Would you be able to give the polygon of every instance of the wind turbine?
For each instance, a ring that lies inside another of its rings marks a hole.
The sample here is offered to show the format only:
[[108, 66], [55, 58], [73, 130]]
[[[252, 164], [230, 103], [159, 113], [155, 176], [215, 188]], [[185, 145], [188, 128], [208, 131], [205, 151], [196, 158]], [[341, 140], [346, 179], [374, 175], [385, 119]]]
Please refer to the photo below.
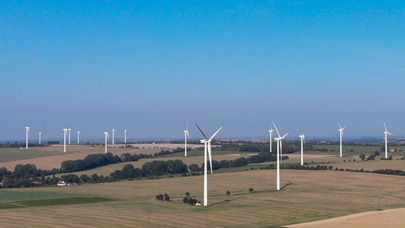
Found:
[[189, 138], [189, 134], [188, 130], [184, 130], [185, 136], [185, 157], [187, 157], [187, 139]]
[[80, 131], [77, 131], [77, 144], [81, 143], [80, 142]]
[[115, 129], [112, 129], [112, 143], [114, 146], [115, 142]]
[[301, 166], [305, 165], [304, 164], [304, 153], [303, 155], [304, 147], [305, 135], [303, 134], [298, 136], [301, 138]]
[[104, 132], [105, 138], [105, 153], [107, 153], [107, 142], [109, 134], [108, 132]]
[[30, 127], [29, 126], [24, 128], [26, 128], [26, 151], [28, 149], [29, 139], [29, 135]]
[[126, 145], [127, 141], [127, 130], [124, 130], [124, 142]]
[[68, 129], [64, 128], [66, 129], [63, 129], [64, 135], [64, 153], [66, 153], [66, 136]]
[[272, 139], [274, 130], [272, 128], [270, 131], [269, 129], [270, 137], [270, 141], [269, 139], [270, 147], [270, 153], [272, 153]]
[[39, 137], [39, 141], [38, 144], [41, 144], [41, 140], [42, 132], [40, 132], [38, 133]]
[[340, 157], [342, 157], [342, 144], [343, 132], [345, 128], [346, 127], [341, 128], [343, 127], [339, 124], [338, 124], [340, 128], [339, 130], [340, 134]]
[[277, 143], [277, 190], [280, 190], [280, 150], [282, 155], [282, 141], [288, 134], [287, 132], [282, 138], [275, 124], [273, 123], [274, 126], [279, 137], [274, 139]]
[[211, 141], [218, 133], [222, 128], [221, 126], [209, 139], [206, 135], [202, 130], [197, 124], [195, 124], [199, 130], [205, 138], [205, 139], [200, 140], [201, 143], [204, 143], [204, 206], [207, 206], [208, 204], [208, 192], [207, 173], [207, 151], [209, 157], [211, 173], [212, 175], [212, 165], [211, 146]]
[[71, 128], [68, 128], [68, 144], [71, 144]]
[[384, 131], [385, 137], [385, 157], [387, 160], [388, 156], [388, 135], [393, 135], [392, 133], [388, 132], [385, 122], [384, 121], [385, 133]]

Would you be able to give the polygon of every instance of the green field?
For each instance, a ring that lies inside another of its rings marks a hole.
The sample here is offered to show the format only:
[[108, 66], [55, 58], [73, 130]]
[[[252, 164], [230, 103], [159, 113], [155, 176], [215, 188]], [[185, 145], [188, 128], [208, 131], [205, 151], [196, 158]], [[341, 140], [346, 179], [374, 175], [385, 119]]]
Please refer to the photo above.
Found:
[[[350, 155], [352, 156], [357, 155], [361, 155], [359, 154], [364, 153], [368, 154], [373, 153], [376, 151], [382, 153], [384, 152], [380, 149], [384, 146], [382, 145], [376, 146], [374, 145], [370, 146], [350, 145], [343, 145], [343, 155]], [[328, 153], [333, 151], [339, 153], [340, 149], [340, 145], [313, 145], [314, 150], [315, 149], [327, 149]], [[396, 148], [400, 148], [404, 150], [405, 150], [405, 146], [389, 146], [389, 148], [395, 147]]]
[[74, 194], [64, 193], [41, 191], [40, 192], [32, 191], [22, 191], [19, 189], [12, 190], [10, 189], [0, 189], [0, 203], [18, 201], [40, 200], [46, 199], [67, 198], [71, 197], [75, 197], [78, 196]]
[[49, 147], [45, 149], [45, 147], [37, 147], [33, 148], [29, 148], [28, 150], [17, 148], [0, 148], [0, 162], [19, 161], [17, 160], [30, 159], [44, 157], [52, 156], [57, 155], [61, 155], [61, 153], [55, 150], [52, 150], [48, 149]]

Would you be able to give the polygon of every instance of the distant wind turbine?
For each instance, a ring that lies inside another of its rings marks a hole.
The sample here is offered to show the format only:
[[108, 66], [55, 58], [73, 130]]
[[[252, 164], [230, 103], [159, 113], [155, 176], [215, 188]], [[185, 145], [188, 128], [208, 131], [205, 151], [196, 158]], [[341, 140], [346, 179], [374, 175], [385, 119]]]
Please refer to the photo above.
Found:
[[384, 121], [385, 133], [384, 131], [385, 137], [385, 157], [387, 160], [388, 156], [388, 135], [393, 135], [392, 133], [388, 132], [385, 122]]
[[81, 143], [80, 142], [80, 131], [77, 131], [77, 144]]
[[272, 153], [272, 139], [274, 130], [272, 128], [270, 131], [269, 129], [270, 137], [269, 141], [270, 147], [270, 153]]
[[222, 128], [221, 126], [209, 139], [206, 135], [202, 130], [197, 124], [195, 124], [204, 137], [205, 139], [200, 140], [201, 143], [204, 143], [204, 206], [207, 206], [208, 204], [208, 191], [207, 172], [207, 152], [208, 154], [210, 163], [211, 175], [212, 173], [212, 165], [211, 146], [211, 141], [218, 133]]
[[68, 144], [71, 144], [71, 128], [68, 128]]
[[282, 155], [282, 141], [288, 134], [287, 132], [282, 138], [275, 124], [273, 123], [274, 126], [279, 137], [274, 139], [277, 143], [277, 190], [280, 190], [280, 150]]
[[298, 136], [301, 138], [301, 166], [305, 165], [304, 164], [304, 153], [303, 155], [304, 147], [305, 135], [303, 134]]
[[126, 145], [127, 141], [127, 130], [124, 130], [124, 142]]
[[345, 128], [346, 127], [343, 127], [339, 124], [338, 124], [340, 128], [339, 130], [340, 134], [340, 157], [342, 157], [342, 150], [343, 152], [342, 144], [343, 132]]
[[105, 138], [105, 153], [107, 153], [107, 144], [109, 133], [108, 132], [104, 132]]
[[66, 153], [66, 136], [68, 129], [64, 128], [66, 129], [63, 129], [64, 135], [64, 153]]
[[41, 141], [42, 132], [39, 132], [38, 135], [39, 135], [39, 139], [38, 144], [41, 144], [42, 140]]
[[30, 127], [28, 126], [24, 128], [26, 128], [26, 151], [28, 149], [29, 139], [29, 135]]
[[115, 129], [112, 129], [112, 145], [116, 144], [115, 143]]
[[185, 157], [187, 157], [187, 140], [189, 137], [189, 131], [188, 130], [184, 130], [185, 138]]

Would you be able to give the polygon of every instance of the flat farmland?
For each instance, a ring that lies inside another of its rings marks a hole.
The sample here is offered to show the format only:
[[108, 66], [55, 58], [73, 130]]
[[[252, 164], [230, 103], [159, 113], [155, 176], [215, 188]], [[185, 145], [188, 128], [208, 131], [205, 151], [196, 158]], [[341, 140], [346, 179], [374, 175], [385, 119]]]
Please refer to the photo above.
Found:
[[[25, 208], [1, 210], [2, 214], [2, 223], [10, 227], [25, 227], [34, 224], [43, 227], [53, 227], [58, 224], [71, 227], [200, 227], [275, 227], [336, 217], [380, 209], [388, 209], [405, 207], [405, 177], [378, 174], [326, 171], [282, 170], [282, 186], [288, 183], [292, 183], [279, 192], [275, 190], [276, 170], [251, 170], [251, 171], [227, 173], [209, 175], [209, 207], [190, 206], [181, 202], [186, 192], [190, 192], [192, 197], [199, 200], [203, 200], [203, 176], [134, 181], [128, 181], [65, 187], [60, 188], [54, 187], [11, 190], [20, 192], [41, 191], [60, 193], [81, 194], [116, 199], [117, 201], [93, 204], [57, 206], [46, 206], [39, 208]], [[155, 195], [166, 193], [171, 196], [171, 202], [156, 201]], [[405, 217], [397, 218], [398, 226], [405, 223]], [[249, 193], [248, 188], [254, 188], [254, 193]], [[232, 195], [226, 196], [225, 191], [230, 191]]]
[[[72, 160], [83, 159], [86, 155], [91, 154], [104, 153], [104, 147], [100, 146], [99, 147], [95, 147], [83, 145], [68, 145], [66, 154], [63, 151], [63, 145], [55, 145], [57, 146], [39, 147], [33, 147], [28, 149], [28, 150], [16, 148], [0, 148], [0, 167], [5, 167], [9, 170], [13, 170], [16, 164], [34, 164], [40, 169], [45, 169], [60, 168], [63, 161]], [[138, 154], [142, 153], [145, 154], [153, 154], [160, 151], [160, 149], [146, 149], [124, 148], [109, 148], [107, 151], [115, 155], [120, 155], [124, 153]]]

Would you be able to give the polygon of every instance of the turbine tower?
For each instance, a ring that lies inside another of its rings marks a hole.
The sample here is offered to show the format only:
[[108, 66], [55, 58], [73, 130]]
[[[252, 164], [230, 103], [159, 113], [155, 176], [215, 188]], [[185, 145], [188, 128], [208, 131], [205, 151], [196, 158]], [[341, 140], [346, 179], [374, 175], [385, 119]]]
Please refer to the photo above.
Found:
[[207, 173], [207, 152], [208, 154], [208, 155], [210, 163], [211, 175], [212, 173], [212, 165], [211, 146], [211, 141], [218, 133], [222, 128], [221, 126], [209, 139], [206, 135], [202, 130], [197, 124], [195, 124], [204, 137], [205, 139], [200, 140], [201, 143], [204, 143], [204, 206], [207, 206], [208, 204], [208, 192]]
[[42, 140], [41, 141], [42, 132], [40, 132], [38, 133], [39, 137], [39, 141], [38, 144], [41, 144]]
[[105, 153], [107, 153], [107, 144], [109, 133], [108, 132], [104, 132], [105, 138]]
[[112, 145], [116, 144], [115, 143], [115, 129], [112, 129]]
[[274, 126], [279, 137], [274, 139], [277, 143], [277, 190], [280, 190], [280, 150], [282, 155], [282, 141], [288, 134], [287, 132], [282, 138], [275, 124], [273, 123]]
[[68, 128], [68, 144], [71, 144], [71, 128]]
[[124, 142], [126, 145], [127, 141], [127, 130], [124, 130]]
[[385, 157], [387, 160], [388, 156], [388, 135], [393, 135], [392, 133], [388, 132], [385, 122], [384, 124], [385, 130], [384, 135], [385, 133]]
[[68, 129], [64, 128], [66, 129], [63, 129], [64, 135], [64, 153], [66, 153], [66, 136]]
[[29, 139], [29, 135], [30, 127], [29, 126], [24, 128], [26, 128], [26, 151], [28, 149]]
[[274, 130], [272, 128], [270, 131], [269, 129], [270, 137], [269, 141], [270, 147], [270, 153], [272, 153], [272, 139]]
[[301, 166], [305, 165], [304, 164], [304, 153], [303, 155], [304, 147], [305, 135], [303, 134], [298, 136], [301, 138]]
[[187, 139], [189, 138], [189, 134], [188, 130], [184, 130], [185, 136], [185, 157], [187, 157]]
[[77, 131], [77, 144], [81, 143], [80, 142], [80, 131]]
[[342, 144], [343, 132], [345, 128], [346, 127], [342, 127], [338, 122], [338, 124], [340, 128], [339, 130], [340, 134], [340, 157], [342, 157], [342, 153], [343, 149], [342, 148]]

